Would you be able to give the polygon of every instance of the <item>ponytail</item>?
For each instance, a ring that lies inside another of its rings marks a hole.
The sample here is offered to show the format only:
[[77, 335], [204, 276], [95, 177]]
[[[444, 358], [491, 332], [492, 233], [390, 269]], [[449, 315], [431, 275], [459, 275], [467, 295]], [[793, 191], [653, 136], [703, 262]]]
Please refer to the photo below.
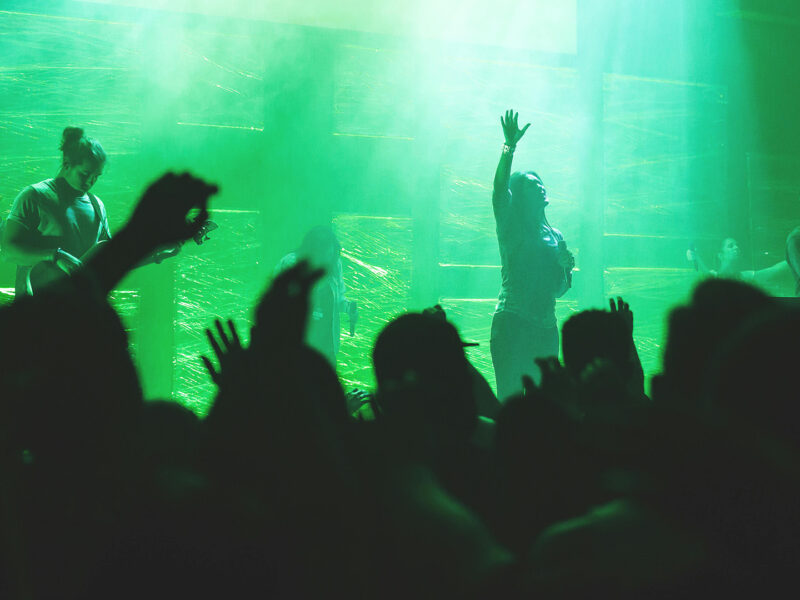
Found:
[[68, 163], [75, 166], [88, 160], [100, 165], [104, 164], [107, 160], [107, 156], [99, 141], [85, 136], [83, 128], [69, 126], [65, 128], [62, 134], [62, 139], [59, 148], [62, 153], [62, 163]]

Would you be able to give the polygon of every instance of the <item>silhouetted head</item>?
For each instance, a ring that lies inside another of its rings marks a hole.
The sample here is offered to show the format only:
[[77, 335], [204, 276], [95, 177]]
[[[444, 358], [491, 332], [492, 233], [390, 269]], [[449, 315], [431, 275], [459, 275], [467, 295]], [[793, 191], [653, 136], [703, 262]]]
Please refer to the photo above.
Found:
[[768, 434], [777, 434], [800, 450], [800, 405], [797, 401], [798, 380], [797, 369], [799, 364], [797, 350], [800, 333], [800, 310], [775, 307], [757, 314], [746, 321], [726, 343], [718, 347], [710, 363], [708, 387], [709, 400], [715, 413], [724, 418], [730, 418], [748, 427], [755, 427]]
[[539, 175], [533, 171], [516, 172], [511, 175], [508, 186], [512, 196], [512, 205], [519, 213], [519, 217], [526, 221], [541, 221], [544, 215], [544, 209], [548, 204], [546, 189]]
[[308, 260], [313, 268], [323, 268], [329, 271], [333, 269], [339, 256], [341, 249], [341, 245], [333, 230], [330, 226], [321, 225], [313, 228], [305, 235], [298, 250], [299, 258]]
[[425, 420], [438, 430], [446, 430], [463, 439], [468, 439], [474, 429], [477, 415], [472, 388], [472, 378], [459, 335], [450, 323], [434, 316], [417, 313], [408, 313], [397, 318], [388, 324], [378, 336], [373, 351], [373, 362], [378, 385], [378, 393], [387, 419], [397, 415]]
[[[23, 298], [0, 310], [0, 378], [3, 382], [2, 419], [10, 428], [0, 427], [8, 436], [5, 442], [59, 459], [73, 451], [101, 458], [106, 450], [123, 443], [123, 435], [138, 417], [142, 401], [139, 380], [128, 351], [127, 337], [118, 316], [105, 300], [86, 293], [53, 288], [31, 297]], [[82, 280], [76, 273], [64, 287]]]
[[701, 383], [706, 376], [711, 356], [746, 320], [774, 305], [774, 301], [764, 293], [752, 286], [731, 279], [710, 279], [702, 282], [695, 289], [689, 305], [674, 309], [670, 314], [668, 322], [668, 332], [663, 361], [663, 377], [659, 382], [659, 388], [669, 395], [673, 401], [688, 403], [688, 408], [697, 409]]
[[630, 334], [624, 320], [618, 315], [604, 310], [586, 310], [571, 316], [562, 326], [562, 348], [565, 367], [574, 378], [579, 378], [584, 369], [598, 359], [610, 362], [624, 378], [629, 376], [630, 356]]
[[60, 173], [71, 187], [83, 193], [88, 192], [102, 174], [107, 159], [107, 155], [99, 142], [92, 138], [85, 136], [83, 129], [75, 127], [66, 127], [63, 132], [61, 144], [59, 148], [62, 153], [62, 163]]

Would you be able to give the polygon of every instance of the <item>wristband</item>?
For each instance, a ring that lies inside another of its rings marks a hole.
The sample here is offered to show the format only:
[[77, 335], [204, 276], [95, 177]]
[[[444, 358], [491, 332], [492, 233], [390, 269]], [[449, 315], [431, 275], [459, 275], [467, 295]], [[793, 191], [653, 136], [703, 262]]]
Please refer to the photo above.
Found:
[[513, 154], [515, 150], [515, 146], [504, 143], [502, 151], [503, 155], [513, 155]]

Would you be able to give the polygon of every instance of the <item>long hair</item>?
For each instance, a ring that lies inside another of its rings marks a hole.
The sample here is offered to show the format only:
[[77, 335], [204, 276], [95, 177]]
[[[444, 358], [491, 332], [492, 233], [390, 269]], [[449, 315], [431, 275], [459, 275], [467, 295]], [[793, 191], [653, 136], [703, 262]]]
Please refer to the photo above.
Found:
[[[523, 182], [530, 176], [535, 177], [544, 188], [543, 179], [533, 170], [519, 171], [513, 173], [510, 177], [509, 182], [509, 190], [512, 196], [512, 206], [514, 210], [520, 210], [520, 202], [515, 203], [514, 198], [520, 198], [522, 194]], [[549, 204], [545, 196], [542, 209], [542, 218], [545, 225], [555, 235], [552, 227], [549, 223], [543, 209]]]
[[298, 250], [300, 254], [303, 254], [327, 247], [332, 248], [337, 254], [341, 249], [341, 245], [332, 228], [326, 225], [320, 225], [314, 227], [306, 233]]

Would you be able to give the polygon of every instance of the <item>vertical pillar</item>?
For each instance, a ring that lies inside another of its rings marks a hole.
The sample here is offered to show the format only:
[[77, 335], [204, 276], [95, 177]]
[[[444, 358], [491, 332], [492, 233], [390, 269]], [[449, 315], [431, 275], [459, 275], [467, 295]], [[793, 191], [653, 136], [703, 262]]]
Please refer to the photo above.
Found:
[[577, 0], [577, 39], [578, 101], [579, 187], [582, 220], [580, 224], [582, 245], [576, 278], [576, 288], [581, 308], [601, 305], [605, 303], [604, 274], [605, 262], [604, 253], [605, 214], [604, 143], [603, 131], [605, 50], [603, 41], [607, 32], [606, 21], [608, 7], [598, 0]]

